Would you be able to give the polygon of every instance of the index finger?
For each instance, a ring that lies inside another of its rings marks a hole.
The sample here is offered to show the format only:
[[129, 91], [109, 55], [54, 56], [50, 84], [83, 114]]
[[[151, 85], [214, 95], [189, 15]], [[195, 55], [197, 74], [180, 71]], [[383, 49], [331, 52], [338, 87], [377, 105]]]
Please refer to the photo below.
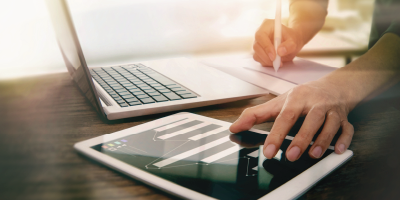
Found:
[[245, 109], [242, 113], [240, 117], [230, 126], [230, 132], [235, 133], [236, 133], [248, 130], [254, 126], [256, 124], [258, 124], [270, 119], [275, 118], [279, 113], [282, 104], [279, 98], [277, 97], [263, 104], [249, 108]]
[[267, 54], [271, 60], [274, 60], [276, 55], [275, 49], [270, 37], [268, 33], [260, 30], [260, 31], [257, 32], [255, 36], [255, 42], [259, 44], [263, 50], [266, 56]]

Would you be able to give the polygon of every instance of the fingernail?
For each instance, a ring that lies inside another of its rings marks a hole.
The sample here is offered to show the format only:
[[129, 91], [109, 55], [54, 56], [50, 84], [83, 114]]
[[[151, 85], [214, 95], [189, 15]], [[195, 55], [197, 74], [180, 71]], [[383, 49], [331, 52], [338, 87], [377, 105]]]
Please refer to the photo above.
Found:
[[344, 144], [340, 144], [338, 148], [339, 148], [339, 152], [342, 153], [345, 151], [345, 145]]
[[314, 148], [312, 152], [312, 155], [316, 158], [320, 158], [321, 157], [322, 149], [320, 146], [318, 146]]
[[279, 55], [283, 56], [286, 55], [287, 51], [286, 47], [280, 47], [279, 50]]
[[270, 159], [274, 157], [276, 155], [274, 155], [276, 150], [276, 146], [274, 144], [270, 144], [265, 148], [264, 153], [265, 157], [269, 158]]
[[288, 160], [293, 161], [297, 160], [297, 159], [299, 156], [300, 152], [300, 148], [296, 146], [295, 146], [291, 148], [287, 154], [287, 156]]
[[274, 60], [273, 55], [272, 53], [268, 53], [268, 55], [271, 61], [273, 61]]

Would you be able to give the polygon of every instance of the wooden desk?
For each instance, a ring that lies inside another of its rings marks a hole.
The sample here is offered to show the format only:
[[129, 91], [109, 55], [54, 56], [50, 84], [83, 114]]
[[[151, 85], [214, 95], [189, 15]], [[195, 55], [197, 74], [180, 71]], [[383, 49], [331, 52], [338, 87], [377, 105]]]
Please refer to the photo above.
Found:
[[[0, 168], [0, 199], [156, 199], [174, 199], [174, 197], [107, 168], [76, 153], [73, 149], [73, 143], [104, 134], [120, 130], [168, 115], [173, 113], [168, 113], [128, 119], [109, 124], [103, 122], [82, 95], [66, 73], [17, 80], [0, 82]], [[354, 157], [345, 165], [324, 179], [304, 195], [305, 199], [389, 199], [400, 197], [400, 159], [400, 128], [400, 110], [392, 106], [394, 102], [386, 101], [383, 103], [367, 105], [352, 114], [352, 119], [356, 131], [351, 148], [354, 152]], [[275, 96], [269, 95], [255, 99], [193, 109], [187, 111], [226, 121], [233, 122], [246, 107], [257, 105], [269, 100]], [[271, 129], [272, 123], [266, 123], [255, 127], [266, 130]]]

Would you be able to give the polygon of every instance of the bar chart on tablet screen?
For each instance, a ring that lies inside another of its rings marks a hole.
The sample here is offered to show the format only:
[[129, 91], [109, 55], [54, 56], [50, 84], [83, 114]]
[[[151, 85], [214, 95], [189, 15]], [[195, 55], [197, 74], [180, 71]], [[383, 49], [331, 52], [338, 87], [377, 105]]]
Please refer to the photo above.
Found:
[[[134, 156], [143, 160], [145, 156], [148, 161], [142, 164], [145, 169], [152, 170], [162, 170], [182, 168], [197, 166], [209, 166], [218, 164], [226, 166], [229, 165], [234, 166], [236, 171], [239, 161], [245, 164], [247, 169], [244, 169], [246, 175], [253, 175], [257, 170], [258, 148], [254, 149], [244, 149], [237, 144], [231, 141], [229, 137], [230, 135], [229, 126], [223, 126], [193, 118], [186, 118], [132, 135], [110, 142], [103, 144], [103, 149], [106, 145], [106, 151]], [[108, 146], [109, 143], [114, 146]]]

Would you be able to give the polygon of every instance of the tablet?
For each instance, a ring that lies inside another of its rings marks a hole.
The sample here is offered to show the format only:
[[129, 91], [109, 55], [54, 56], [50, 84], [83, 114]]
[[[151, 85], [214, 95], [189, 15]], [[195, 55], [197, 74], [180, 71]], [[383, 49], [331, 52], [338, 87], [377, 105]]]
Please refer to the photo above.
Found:
[[350, 159], [353, 151], [348, 150], [340, 155], [334, 153], [332, 145], [319, 160], [311, 159], [307, 153], [303, 154], [299, 160], [292, 162], [286, 160], [285, 152], [293, 137], [287, 136], [275, 157], [267, 160], [262, 154], [262, 145], [269, 132], [254, 129], [233, 135], [229, 131], [230, 123], [190, 113], [179, 113], [110, 134], [104, 135], [74, 144], [77, 151], [92, 158], [109, 167], [167, 192], [183, 198], [194, 199], [292, 199], [300, 196], [324, 177]]

